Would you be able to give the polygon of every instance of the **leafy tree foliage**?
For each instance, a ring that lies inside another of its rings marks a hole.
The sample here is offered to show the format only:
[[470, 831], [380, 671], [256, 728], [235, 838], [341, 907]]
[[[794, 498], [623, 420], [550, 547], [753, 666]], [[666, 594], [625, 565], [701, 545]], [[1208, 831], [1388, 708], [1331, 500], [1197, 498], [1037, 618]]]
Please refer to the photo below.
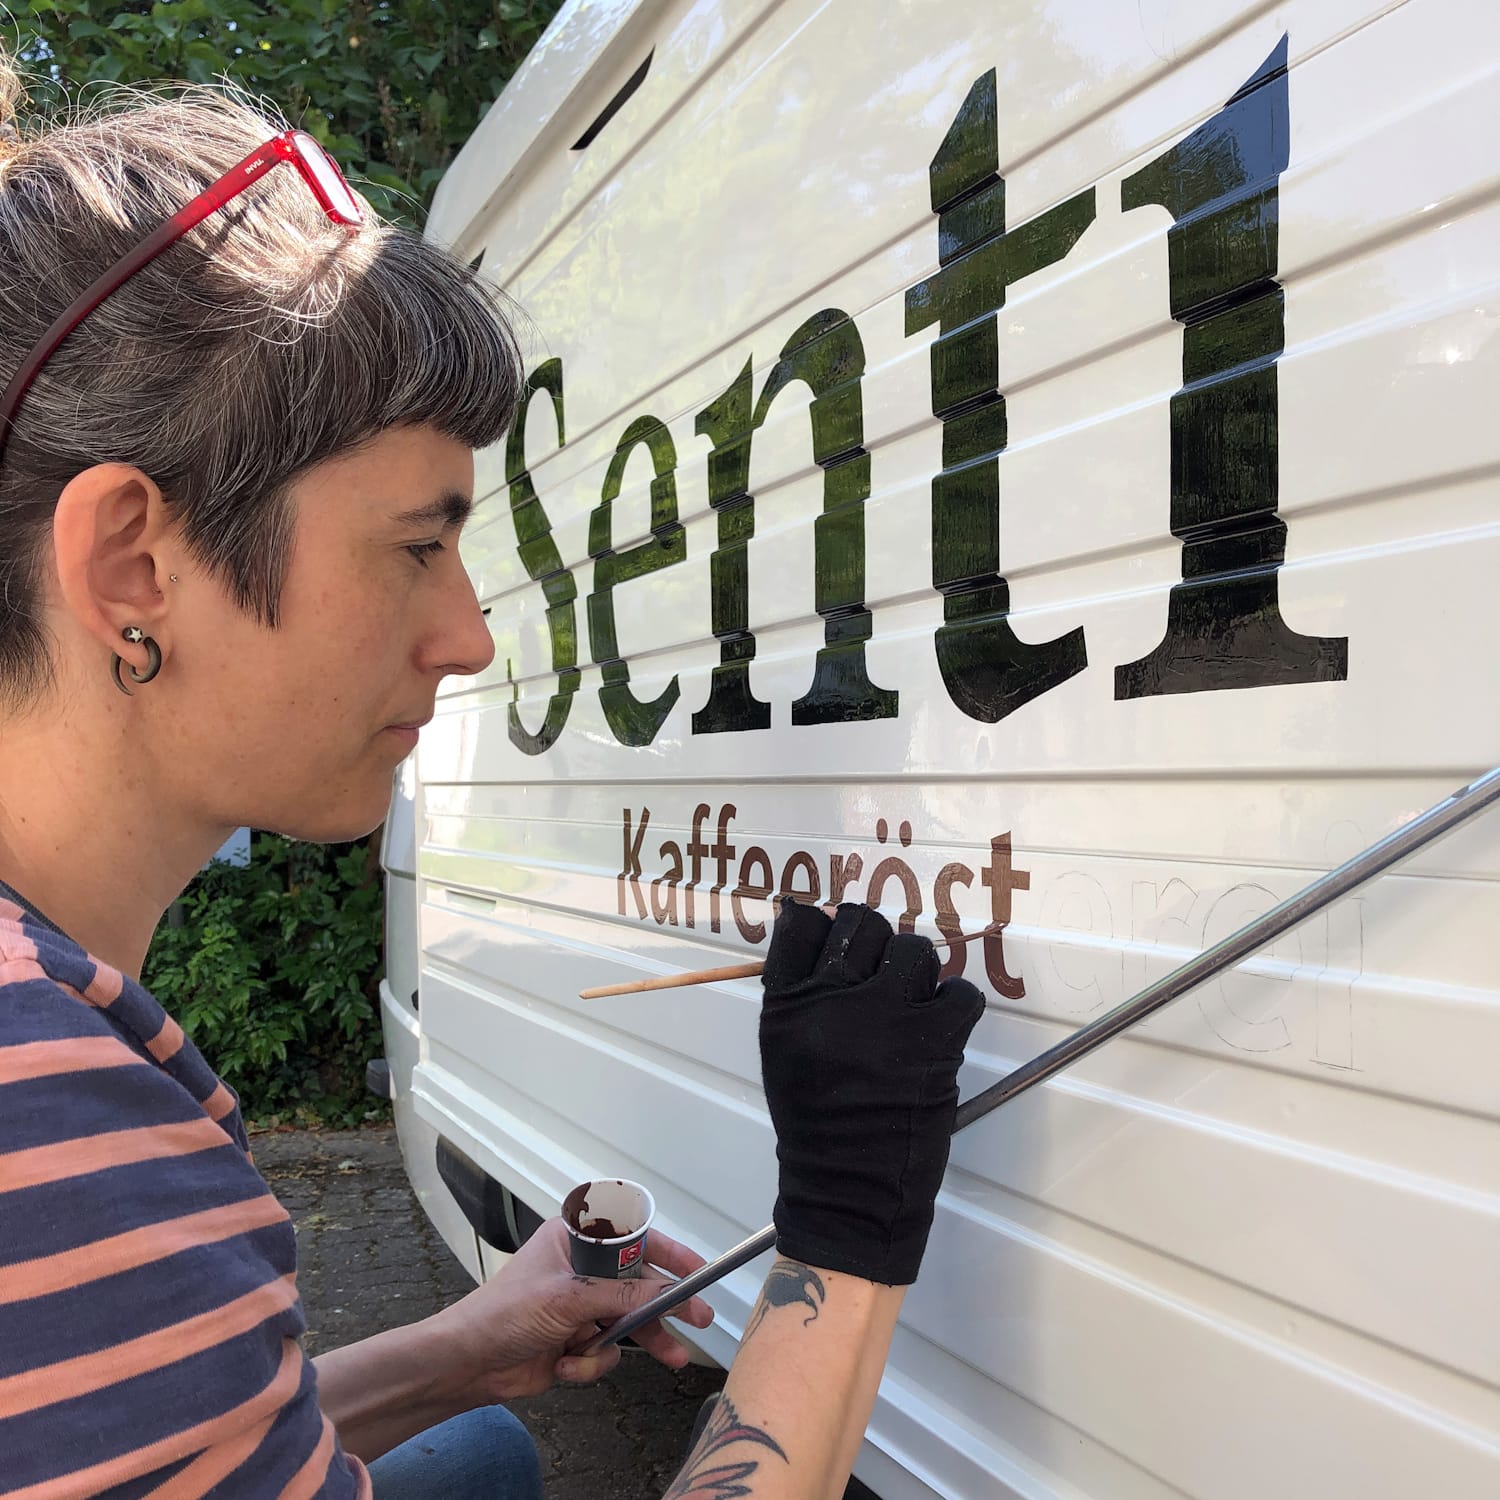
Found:
[[559, 0], [26, 0], [11, 7], [24, 68], [57, 92], [83, 92], [99, 81], [148, 85], [168, 79], [207, 83], [224, 76], [269, 99], [325, 145], [381, 212], [419, 227], [440, 176], [563, 2]]

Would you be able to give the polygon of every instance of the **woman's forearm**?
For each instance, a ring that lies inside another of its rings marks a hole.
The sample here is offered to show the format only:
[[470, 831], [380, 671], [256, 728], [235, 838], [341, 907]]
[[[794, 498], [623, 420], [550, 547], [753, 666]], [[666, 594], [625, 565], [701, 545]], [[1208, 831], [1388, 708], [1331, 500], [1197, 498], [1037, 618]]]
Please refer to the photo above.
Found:
[[475, 1405], [472, 1371], [457, 1368], [454, 1342], [430, 1319], [386, 1332], [317, 1357], [319, 1406], [332, 1422], [346, 1451], [368, 1463], [411, 1437]]
[[668, 1500], [720, 1500], [729, 1493], [761, 1500], [822, 1500], [842, 1494], [871, 1411], [904, 1292], [903, 1287], [889, 1287], [782, 1258], [774, 1264], [754, 1310], [725, 1387], [697, 1444], [667, 1494]]

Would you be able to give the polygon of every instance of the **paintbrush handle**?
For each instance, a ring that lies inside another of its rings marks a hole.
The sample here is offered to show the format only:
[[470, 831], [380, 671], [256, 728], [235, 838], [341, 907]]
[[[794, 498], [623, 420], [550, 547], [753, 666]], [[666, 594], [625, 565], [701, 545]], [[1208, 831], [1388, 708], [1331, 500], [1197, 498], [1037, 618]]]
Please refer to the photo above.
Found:
[[760, 974], [764, 968], [764, 960], [735, 965], [662, 975], [647, 979], [588, 989], [579, 992], [579, 999], [595, 999], [752, 977]]
[[[578, 993], [581, 1000], [598, 999], [726, 981], [757, 976], [764, 970], [764, 960], [733, 965], [657, 976], [652, 978], [587, 989]], [[986, 928], [977, 932], [937, 942], [934, 946], [951, 948], [976, 940], [994, 929]]]

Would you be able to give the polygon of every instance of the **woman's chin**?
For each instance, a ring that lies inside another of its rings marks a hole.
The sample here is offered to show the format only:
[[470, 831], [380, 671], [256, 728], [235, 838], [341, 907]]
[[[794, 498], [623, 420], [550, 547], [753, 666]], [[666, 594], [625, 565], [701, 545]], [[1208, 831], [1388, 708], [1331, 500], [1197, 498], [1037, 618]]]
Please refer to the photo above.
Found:
[[390, 803], [386, 797], [377, 804], [370, 800], [358, 807], [351, 806], [326, 807], [285, 815], [272, 822], [257, 823], [253, 826], [303, 842], [330, 844], [348, 843], [362, 839], [382, 826]]

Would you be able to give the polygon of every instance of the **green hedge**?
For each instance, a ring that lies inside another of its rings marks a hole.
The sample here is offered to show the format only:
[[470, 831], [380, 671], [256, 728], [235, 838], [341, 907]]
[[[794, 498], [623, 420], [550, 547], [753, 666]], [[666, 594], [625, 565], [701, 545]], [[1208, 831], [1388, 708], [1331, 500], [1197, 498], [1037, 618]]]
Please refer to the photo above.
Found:
[[347, 1125], [386, 1116], [389, 1108], [364, 1090], [365, 1063], [381, 1051], [377, 990], [382, 972], [382, 888], [375, 841], [335, 847], [297, 843], [273, 834], [253, 837], [251, 863], [240, 868], [217, 861], [196, 878], [154, 940], [142, 975], [145, 983], [200, 1047], [209, 1062], [239, 1095], [246, 1119], [263, 1124], [289, 1123]]

